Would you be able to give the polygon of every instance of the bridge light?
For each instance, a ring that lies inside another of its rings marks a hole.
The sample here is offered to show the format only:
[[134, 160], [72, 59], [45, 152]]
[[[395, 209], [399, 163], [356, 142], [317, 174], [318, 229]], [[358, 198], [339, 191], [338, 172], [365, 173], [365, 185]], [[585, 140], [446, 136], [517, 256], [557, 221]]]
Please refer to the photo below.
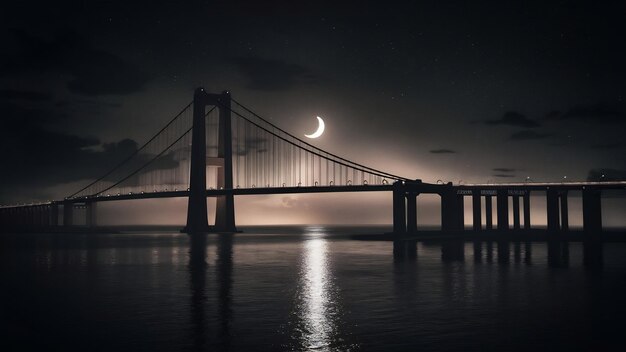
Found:
[[367, 180], [363, 180], [363, 185], [367, 186], [368, 185], [368, 181]]
[[315, 185], [317, 188], [318, 184], [318, 181], [315, 181], [314, 183], [314, 187]]
[[256, 187], [254, 183], [253, 185], [252, 183], [251, 188], [255, 188]]
[[348, 180], [347, 183], [348, 186], [352, 186], [352, 181], [350, 180]]
[[301, 186], [301, 182], [298, 182], [297, 186], [300, 187]]
[[388, 181], [387, 180], [383, 178], [382, 183], [383, 185], [387, 185], [388, 183]]
[[285, 187], [287, 185], [284, 183], [282, 183], [282, 187]]
[[334, 181], [330, 181], [329, 184], [330, 186], [334, 186]]

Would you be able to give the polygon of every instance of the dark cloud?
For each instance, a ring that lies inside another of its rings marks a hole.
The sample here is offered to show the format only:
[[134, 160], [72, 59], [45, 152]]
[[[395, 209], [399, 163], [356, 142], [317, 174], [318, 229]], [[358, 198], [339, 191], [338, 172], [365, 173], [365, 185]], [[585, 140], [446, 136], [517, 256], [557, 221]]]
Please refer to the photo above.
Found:
[[37, 102], [50, 100], [52, 97], [50, 94], [42, 92], [32, 91], [26, 91], [7, 89], [0, 89], [0, 99], [13, 100], [20, 100]]
[[[0, 194], [1, 200], [19, 199], [19, 195], [31, 189], [43, 188], [80, 180], [90, 180], [99, 176], [136, 151], [139, 145], [129, 138], [116, 143], [102, 143], [95, 137], [81, 136], [52, 130], [49, 126], [66, 117], [52, 110], [24, 108], [13, 104], [1, 104], [0, 108], [2, 112], [0, 134], [0, 158], [2, 165], [0, 176], [0, 185], [11, 185], [11, 189], [4, 189]], [[172, 168], [172, 159], [167, 155], [150, 166], [154, 168]], [[139, 155], [134, 164], [131, 165], [132, 170], [154, 157], [150, 155]], [[115, 174], [111, 178], [119, 176]]]
[[501, 172], [507, 173], [514, 172], [517, 170], [513, 168], [507, 168], [501, 167], [499, 168], [493, 168], [492, 171]]
[[556, 111], [550, 112], [545, 118], [549, 120], [575, 120], [579, 121], [603, 124], [618, 123], [626, 122], [626, 114], [624, 106], [610, 105], [608, 104], [599, 103], [591, 105], [574, 107], [563, 113]]
[[519, 127], [530, 128], [535, 128], [541, 126], [537, 121], [530, 119], [524, 115], [513, 111], [509, 111], [504, 114], [501, 118], [493, 120], [486, 120], [485, 123], [489, 125], [506, 125]]
[[494, 174], [491, 176], [501, 178], [511, 178], [516, 177], [515, 175], [511, 174]]
[[588, 174], [587, 179], [588, 181], [592, 181], [596, 182], [601, 181], [626, 181], [626, 170], [607, 168], [598, 168], [596, 169], [591, 169]]
[[536, 140], [548, 138], [552, 135], [547, 133], [542, 133], [531, 130], [522, 130], [511, 134], [510, 139], [513, 140], [517, 141], [526, 140]]
[[316, 76], [307, 68], [299, 65], [277, 60], [252, 57], [233, 57], [228, 61], [238, 68], [240, 72], [244, 74], [248, 80], [247, 87], [251, 89], [271, 91], [284, 90], [290, 89], [299, 84], [313, 83], [317, 80]]
[[71, 78], [66, 83], [68, 89], [74, 93], [92, 96], [112, 94], [127, 94], [142, 90], [150, 77], [137, 66], [111, 53], [96, 49], [72, 31], [65, 31], [49, 41], [31, 35], [22, 30], [14, 30], [13, 33], [17, 43], [15, 54], [6, 56], [1, 64], [0, 75], [13, 75], [31, 72], [35, 73], [56, 72], [69, 75]]
[[450, 154], [457, 153], [456, 151], [448, 149], [434, 149], [436, 150], [431, 150], [428, 152], [435, 154]]

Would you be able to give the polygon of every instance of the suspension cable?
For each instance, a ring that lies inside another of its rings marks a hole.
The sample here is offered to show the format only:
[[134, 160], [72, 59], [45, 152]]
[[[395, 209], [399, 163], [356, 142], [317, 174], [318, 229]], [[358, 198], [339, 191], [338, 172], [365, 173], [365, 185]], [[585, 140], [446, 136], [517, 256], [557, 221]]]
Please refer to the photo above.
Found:
[[193, 103], [193, 101], [189, 103], [162, 128], [151, 138], [146, 142], [139, 148], [137, 149], [130, 155], [106, 173], [86, 186], [69, 196], [68, 198], [72, 198], [78, 194], [82, 192], [88, 188], [101, 181], [119, 168], [130, 160], [135, 156], [142, 150], [151, 142], [155, 139], [168, 127], [182, 115]]
[[[348, 160], [338, 157], [336, 157], [349, 163], [344, 163], [345, 162], [334, 160], [330, 160], [333, 162], [344, 166], [347, 168], [356, 169], [360, 171], [380, 176], [398, 180], [408, 180], [397, 176], [378, 171], [367, 167], [362, 168], [362, 166], [356, 163], [353, 163]], [[270, 131], [264, 127], [252, 121], [238, 112], [218, 102], [221, 107], [229, 110], [241, 118], [247, 121], [251, 124], [268, 133], [292, 145], [296, 146], [300, 150], [305, 149], [286, 139]], [[314, 151], [306, 150], [307, 152], [317, 156], [325, 159], [329, 159], [328, 157]], [[294, 137], [300, 142], [304, 143], [308, 145], [309, 144]], [[312, 147], [323, 152], [326, 152], [318, 148]], [[352, 165], [348, 165], [351, 163], [360, 167], [356, 167]]]
[[253, 111], [248, 108], [231, 97], [231, 100], [239, 106], [259, 119], [264, 122], [283, 133], [301, 142], [310, 147], [323, 152], [333, 157], [341, 160], [348, 163], [356, 165], [364, 169], [370, 170], [380, 175], [385, 175], [388, 177], [399, 180], [409, 180], [406, 178], [402, 177], [385, 172], [363, 165], [341, 157], [339, 156], [321, 149], [303, 140], [280, 128], [257, 114]]

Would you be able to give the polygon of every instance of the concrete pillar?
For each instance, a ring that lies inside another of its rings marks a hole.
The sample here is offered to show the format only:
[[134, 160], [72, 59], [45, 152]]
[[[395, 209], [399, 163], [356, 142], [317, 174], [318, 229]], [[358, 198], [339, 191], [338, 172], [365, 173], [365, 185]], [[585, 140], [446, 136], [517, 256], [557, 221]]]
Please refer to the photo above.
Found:
[[481, 218], [481, 211], [482, 213], [481, 204], [481, 199], [480, 190], [476, 189], [472, 191], [472, 203], [473, 225], [473, 230], [475, 231], [479, 231], [482, 229]]
[[492, 209], [493, 200], [491, 195], [486, 195], [485, 198], [485, 202], [486, 222], [486, 229], [489, 230], [493, 229], [493, 225], [492, 214], [493, 210]]
[[459, 199], [457, 194], [451, 183], [449, 183], [446, 188], [441, 194], [441, 199], [442, 231], [457, 231], [462, 230], [462, 222], [460, 222], [460, 218], [459, 211], [460, 213], [463, 207], [459, 208]]
[[551, 188], [546, 191], [547, 201], [547, 219], [548, 231], [551, 233], [556, 233], [560, 230], [559, 217], [559, 211], [558, 194], [557, 189]]
[[457, 226], [459, 230], [464, 230], [464, 225], [465, 221], [464, 214], [464, 195], [457, 195], [456, 199], [457, 201], [456, 207], [457, 219]]
[[529, 230], [531, 229], [531, 218], [530, 197], [530, 191], [526, 191], [526, 193], [523, 197], [524, 222], [524, 229]]
[[206, 134], [205, 111], [207, 103], [207, 94], [202, 87], [195, 90], [193, 105], [192, 140], [191, 150], [190, 185], [187, 214], [187, 223], [183, 231], [189, 233], [209, 231], [206, 200]]
[[560, 195], [560, 200], [561, 222], [561, 227], [562, 231], [568, 231], [569, 229], [568, 202], [568, 196], [567, 191], [563, 191]]
[[520, 196], [515, 194], [512, 198], [513, 210], [513, 227], [516, 231], [520, 229]]
[[417, 232], [417, 194], [410, 192], [406, 194], [407, 200], [407, 232], [412, 233]]
[[[229, 91], [223, 91], [217, 98], [216, 104], [219, 109], [219, 125], [218, 148], [218, 157], [224, 160], [224, 166], [218, 170], [218, 179], [223, 180], [223, 185], [217, 185], [226, 189], [233, 189], [232, 142], [231, 109], [231, 97]], [[216, 207], [215, 230], [221, 232], [237, 232], [235, 222], [234, 199], [233, 193], [221, 196], [217, 196]]]
[[393, 232], [396, 234], [405, 234], [407, 230], [406, 221], [406, 202], [405, 189], [404, 185], [402, 181], [396, 181], [393, 185]]
[[63, 207], [63, 226], [66, 227], [73, 226], [74, 223], [73, 218], [73, 210], [74, 206], [73, 203], [69, 202], [64, 202]]
[[509, 227], [508, 198], [508, 189], [497, 189], [497, 212], [498, 226], [497, 224], [498, 231], [508, 231]]
[[97, 202], [89, 202], [85, 204], [86, 208], [86, 225], [89, 227], [93, 227], [97, 226]]
[[50, 224], [53, 228], [54, 227], [58, 226], [59, 222], [58, 223], [59, 212], [58, 214], [59, 208], [58, 204], [53, 204], [49, 207], [51, 207], [51, 210], [50, 219], [51, 217]]
[[598, 235], [602, 230], [601, 196], [601, 192], [596, 189], [585, 188], [583, 191], [583, 224], [585, 235]]
[[51, 213], [51, 205], [44, 205], [43, 207], [42, 205], [43, 217], [43, 227], [48, 228], [50, 227], [50, 223], [51, 219], [50, 215]]

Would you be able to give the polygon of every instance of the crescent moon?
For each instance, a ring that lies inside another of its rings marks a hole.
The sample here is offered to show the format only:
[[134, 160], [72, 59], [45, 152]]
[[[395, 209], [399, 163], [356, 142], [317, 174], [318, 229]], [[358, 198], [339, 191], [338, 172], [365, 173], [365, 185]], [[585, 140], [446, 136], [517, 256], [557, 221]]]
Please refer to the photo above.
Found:
[[308, 138], [314, 139], [320, 137], [323, 133], [325, 128], [325, 124], [322, 118], [318, 116], [317, 115], [318, 122], [319, 124], [317, 129], [314, 133], [310, 134], [305, 134], [304, 136]]

